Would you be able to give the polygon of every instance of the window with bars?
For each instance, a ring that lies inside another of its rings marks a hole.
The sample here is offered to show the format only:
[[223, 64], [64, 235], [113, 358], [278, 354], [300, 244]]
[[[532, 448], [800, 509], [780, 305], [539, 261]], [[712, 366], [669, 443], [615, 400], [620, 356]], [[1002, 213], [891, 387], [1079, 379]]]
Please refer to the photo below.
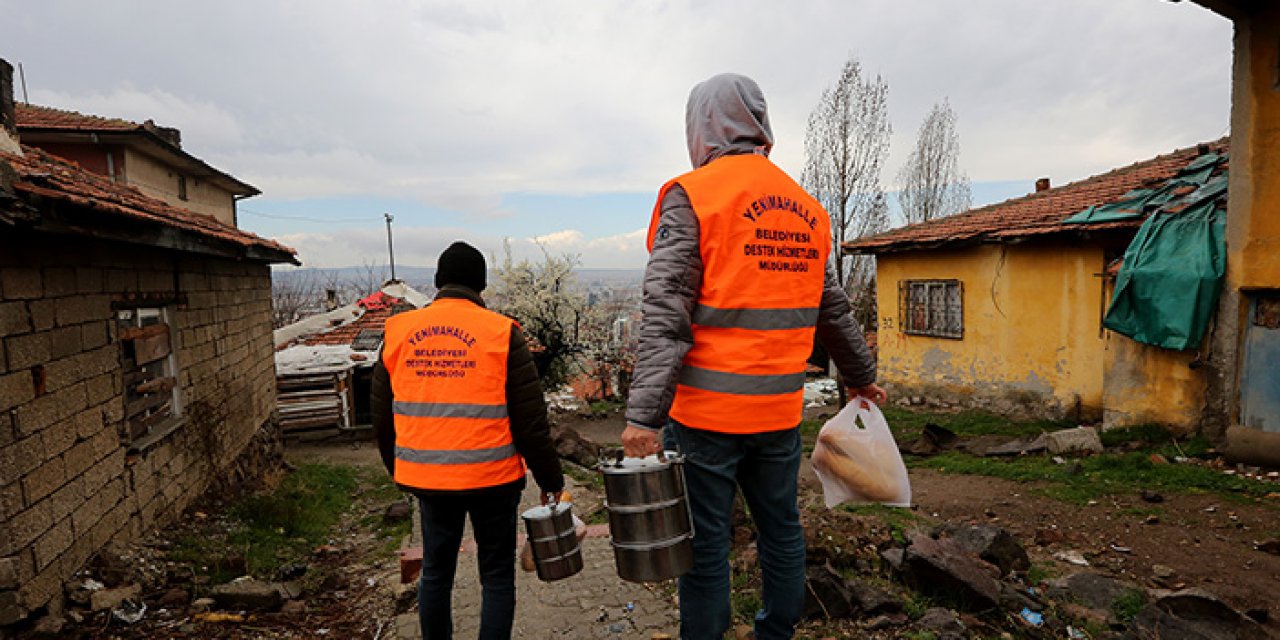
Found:
[[901, 329], [904, 333], [956, 339], [963, 339], [963, 284], [958, 280], [907, 280], [899, 282], [899, 320]]
[[116, 319], [121, 350], [122, 378], [125, 396], [125, 415], [129, 440], [136, 441], [171, 426], [181, 414], [177, 378], [177, 368], [172, 346], [168, 310], [164, 308], [134, 308], [117, 310]]

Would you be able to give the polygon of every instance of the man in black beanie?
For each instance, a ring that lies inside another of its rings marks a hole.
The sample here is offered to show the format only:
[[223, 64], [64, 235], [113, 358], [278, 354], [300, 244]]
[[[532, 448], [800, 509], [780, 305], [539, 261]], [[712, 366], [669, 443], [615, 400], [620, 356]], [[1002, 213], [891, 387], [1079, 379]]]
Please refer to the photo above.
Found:
[[443, 289], [450, 284], [463, 286], [478, 294], [486, 288], [487, 269], [483, 255], [476, 248], [462, 241], [456, 241], [439, 256], [435, 278], [436, 289]]
[[487, 270], [483, 255], [468, 243], [455, 242], [440, 255], [435, 280], [439, 293], [428, 307], [391, 316], [386, 322], [383, 348], [374, 370], [371, 392], [373, 421], [383, 462], [399, 487], [419, 497], [423, 534], [423, 557], [419, 593], [419, 616], [424, 639], [452, 638], [451, 593], [465, 519], [469, 513], [476, 541], [482, 592], [480, 639], [510, 639], [515, 605], [515, 557], [517, 512], [528, 466], [544, 496], [563, 490], [563, 475], [550, 433], [543, 393], [528, 346], [516, 322], [486, 308], [479, 294], [485, 287]]

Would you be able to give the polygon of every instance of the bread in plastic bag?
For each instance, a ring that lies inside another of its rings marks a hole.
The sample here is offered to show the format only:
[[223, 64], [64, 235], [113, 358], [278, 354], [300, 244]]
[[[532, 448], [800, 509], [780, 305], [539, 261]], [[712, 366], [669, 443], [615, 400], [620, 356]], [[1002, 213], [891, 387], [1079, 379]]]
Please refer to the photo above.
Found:
[[905, 465], [883, 415], [875, 404], [864, 398], [856, 397], [821, 428], [811, 458], [812, 465], [823, 486], [825, 503], [828, 508], [847, 502], [862, 503], [880, 503], [893, 506], [911, 506], [911, 489]]

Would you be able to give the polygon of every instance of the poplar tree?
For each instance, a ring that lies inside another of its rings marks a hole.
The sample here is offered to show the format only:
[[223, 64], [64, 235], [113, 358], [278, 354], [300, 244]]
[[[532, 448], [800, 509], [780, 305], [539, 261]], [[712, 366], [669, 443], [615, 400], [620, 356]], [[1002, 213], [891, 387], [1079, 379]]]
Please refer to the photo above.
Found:
[[845, 63], [835, 83], [824, 90], [808, 121], [805, 140], [806, 163], [801, 180], [802, 186], [823, 205], [831, 217], [833, 266], [840, 284], [848, 294], [865, 288], [873, 276], [874, 263], [868, 256], [845, 256], [841, 250], [842, 243], [883, 230], [887, 226], [888, 213], [885, 195], [881, 181], [881, 172], [889, 151], [891, 128], [887, 107], [888, 85], [880, 76], [864, 79], [860, 62], [852, 55]]
[[942, 102], [934, 105], [920, 127], [915, 147], [898, 175], [899, 190], [898, 199], [906, 223], [913, 224], [947, 216], [967, 210], [971, 205], [970, 181], [959, 169], [960, 146], [956, 126], [957, 117], [945, 97]]

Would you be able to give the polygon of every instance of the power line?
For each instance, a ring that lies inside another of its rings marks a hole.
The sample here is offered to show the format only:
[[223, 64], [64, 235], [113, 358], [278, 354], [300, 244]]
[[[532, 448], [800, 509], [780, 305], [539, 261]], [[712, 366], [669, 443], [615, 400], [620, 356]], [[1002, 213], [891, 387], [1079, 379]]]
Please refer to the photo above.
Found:
[[322, 223], [343, 223], [370, 222], [381, 221], [381, 219], [376, 217], [358, 218], [347, 218], [325, 219], [303, 216], [295, 216], [263, 213], [245, 208], [239, 207], [238, 212], [267, 218], [288, 220], [292, 220]]

